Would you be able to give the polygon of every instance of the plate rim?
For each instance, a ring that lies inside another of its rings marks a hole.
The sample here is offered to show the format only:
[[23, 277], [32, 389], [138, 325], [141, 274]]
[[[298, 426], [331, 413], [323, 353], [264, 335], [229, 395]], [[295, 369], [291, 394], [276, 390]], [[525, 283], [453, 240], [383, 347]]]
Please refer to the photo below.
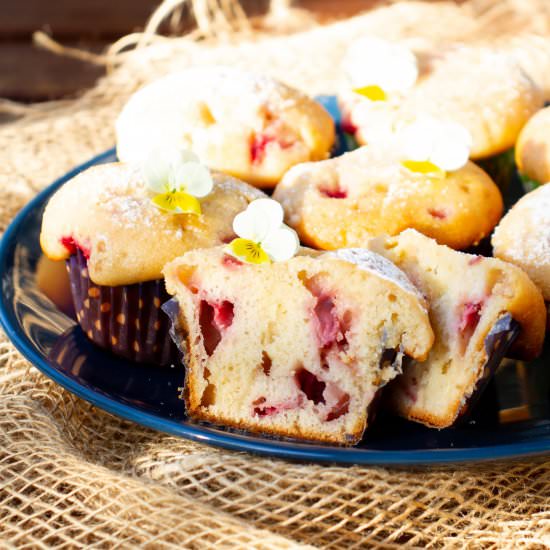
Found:
[[[386, 450], [322, 445], [265, 438], [259, 435], [225, 432], [213, 426], [177, 421], [125, 404], [82, 385], [51, 366], [22, 331], [14, 311], [6, 299], [5, 293], [0, 294], [0, 325], [17, 350], [37, 369], [69, 392], [111, 414], [154, 430], [209, 445], [234, 451], [243, 451], [274, 458], [346, 465], [399, 466], [422, 466], [514, 460], [550, 454], [550, 435], [537, 438], [533, 441], [508, 443], [483, 447], [404, 450]], [[14, 237], [21, 229], [27, 217], [49, 197], [55, 190], [80, 172], [113, 156], [116, 151], [113, 147], [78, 165], [46, 187], [25, 205], [10, 222], [0, 241], [0, 280], [4, 279], [12, 265], [16, 241]]]

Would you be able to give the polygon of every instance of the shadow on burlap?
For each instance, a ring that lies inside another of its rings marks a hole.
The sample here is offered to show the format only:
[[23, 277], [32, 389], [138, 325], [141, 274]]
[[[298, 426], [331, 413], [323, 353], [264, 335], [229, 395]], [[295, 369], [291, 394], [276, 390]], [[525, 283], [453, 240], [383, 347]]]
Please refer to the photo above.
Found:
[[[0, 537], [8, 547], [195, 547], [288, 548], [308, 547], [347, 548], [369, 546], [535, 548], [550, 547], [550, 460], [529, 461], [428, 470], [399, 470], [290, 463], [215, 449], [157, 433], [109, 415], [64, 391], [28, 364], [2, 334], [0, 340]], [[124, 57], [124, 62], [80, 100], [30, 110], [27, 115], [0, 128], [0, 231], [4, 230], [16, 211], [45, 185], [71, 167], [113, 145], [113, 120], [130, 93], [143, 83], [176, 68], [194, 64], [228, 63], [269, 73], [314, 94], [335, 92], [339, 84], [338, 62], [347, 43], [366, 29], [396, 38], [420, 33], [429, 40], [493, 35], [503, 13], [492, 11], [483, 19], [472, 19], [472, 6], [463, 6], [399, 5], [324, 28], [311, 28], [305, 33], [272, 37], [250, 34], [195, 43], [185, 39], [154, 41], [152, 46]], [[550, 49], [545, 38], [530, 35], [520, 38], [502, 37], [518, 57], [540, 60], [550, 66]], [[527, 19], [515, 10], [515, 28], [508, 12], [502, 32], [548, 32], [550, 16]], [[485, 2], [473, 2], [476, 10]]]

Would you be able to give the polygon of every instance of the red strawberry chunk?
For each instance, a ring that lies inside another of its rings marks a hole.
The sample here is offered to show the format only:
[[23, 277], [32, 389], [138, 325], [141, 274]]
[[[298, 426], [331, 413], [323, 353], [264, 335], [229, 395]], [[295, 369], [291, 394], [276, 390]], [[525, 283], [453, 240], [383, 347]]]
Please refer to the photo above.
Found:
[[224, 330], [228, 328], [232, 324], [234, 316], [234, 304], [226, 300], [225, 300], [219, 304], [214, 304], [214, 322], [219, 329]]
[[77, 241], [74, 237], [70, 236], [64, 236], [66, 237], [61, 237], [60, 241], [63, 246], [68, 250], [71, 255], [76, 254], [79, 249], [87, 260], [88, 260], [90, 256], [90, 250], [89, 246], [85, 246]]
[[467, 302], [462, 306], [462, 310], [458, 328], [460, 332], [465, 333], [463, 332], [469, 331], [473, 332], [477, 326], [479, 322], [480, 318], [480, 313], [483, 306], [483, 302]]
[[222, 339], [222, 331], [226, 330], [233, 322], [234, 314], [234, 307], [232, 303], [228, 301], [224, 301], [216, 304], [212, 304], [202, 299], [199, 306], [199, 323], [203, 339], [203, 343], [206, 353], [210, 356], [212, 355]]
[[350, 398], [349, 394], [345, 393], [341, 397], [335, 405], [331, 409], [327, 414], [326, 421], [330, 421], [335, 420], [343, 415], [347, 414], [349, 412], [349, 408]]
[[317, 334], [321, 347], [323, 348], [330, 345], [335, 342], [340, 331], [340, 324], [336, 313], [336, 309], [333, 301], [330, 296], [322, 296], [318, 298], [317, 303], [314, 309], [317, 321], [316, 326]]
[[340, 126], [342, 131], [346, 133], [353, 134], [357, 133], [358, 129], [358, 127], [351, 121], [351, 117], [349, 116], [344, 116], [341, 121]]
[[428, 212], [433, 218], [442, 220], [447, 218], [447, 213], [442, 209], [430, 208], [429, 207]]
[[287, 410], [293, 410], [302, 406], [302, 397], [298, 394], [297, 396], [291, 397], [280, 403], [271, 405], [266, 403], [267, 399], [263, 396], [252, 402], [253, 408], [253, 415], [261, 417], [271, 416]]
[[324, 196], [328, 198], [339, 199], [343, 199], [347, 198], [348, 194], [347, 191], [340, 188], [333, 189], [325, 188], [324, 187], [319, 189], [319, 192]]
[[243, 264], [242, 262], [233, 256], [226, 254], [225, 253], [222, 259], [222, 265], [227, 268], [231, 269], [242, 266]]
[[281, 149], [286, 149], [292, 146], [294, 143], [276, 136], [271, 133], [265, 133], [258, 133], [253, 136], [250, 147], [250, 158], [252, 164], [258, 164], [262, 163], [265, 157], [266, 151], [269, 144], [274, 143]]
[[299, 388], [306, 396], [309, 400], [314, 402], [314, 404], [325, 403], [324, 393], [326, 386], [325, 382], [320, 380], [312, 373], [304, 368], [301, 368], [295, 372], [295, 380]]

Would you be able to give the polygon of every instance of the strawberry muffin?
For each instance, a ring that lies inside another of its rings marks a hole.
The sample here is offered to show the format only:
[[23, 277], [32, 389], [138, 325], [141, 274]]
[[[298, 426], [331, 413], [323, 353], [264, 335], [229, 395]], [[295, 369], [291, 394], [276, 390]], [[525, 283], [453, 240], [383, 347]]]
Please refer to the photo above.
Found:
[[459, 416], [467, 410], [483, 388], [507, 351], [521, 358], [532, 359], [540, 354], [545, 334], [545, 309], [542, 294], [522, 270], [501, 260], [462, 253], [441, 245], [413, 230], [408, 230], [396, 237], [381, 237], [370, 242], [370, 248], [393, 262], [406, 273], [428, 300], [431, 325], [435, 334], [435, 341], [426, 361], [421, 363], [414, 361], [405, 368], [403, 374], [389, 387], [389, 402], [395, 411], [406, 418], [434, 427], [443, 428], [452, 425]]
[[301, 162], [328, 158], [335, 136], [334, 123], [327, 111], [320, 104], [298, 91], [270, 78], [227, 67], [197, 67], [161, 78], [136, 92], [124, 107], [116, 122], [117, 154], [121, 161], [139, 161], [147, 150], [154, 144], [183, 147], [192, 151], [209, 167], [232, 175], [260, 187], [272, 188], [290, 167]]
[[513, 147], [521, 129], [533, 113], [542, 107], [543, 101], [542, 93], [510, 55], [503, 51], [484, 46], [449, 45], [445, 47], [420, 44], [411, 49], [398, 42], [393, 43], [365, 36], [351, 46], [343, 62], [343, 67], [348, 76], [349, 85], [339, 96], [347, 131], [353, 133], [360, 144], [371, 144], [384, 139], [401, 125], [420, 114], [449, 119], [464, 126], [472, 135], [471, 159], [480, 159], [495, 155]]
[[214, 246], [230, 241], [234, 236], [231, 223], [235, 215], [262, 192], [225, 174], [211, 173], [191, 155], [172, 151], [170, 155], [165, 152], [155, 152], [153, 159], [140, 166], [121, 163], [106, 164], [90, 168], [62, 186], [51, 198], [44, 212], [40, 240], [45, 255], [52, 260], [65, 260], [70, 275], [71, 289], [78, 321], [89, 338], [103, 348], [136, 361], [162, 365], [172, 361], [172, 350], [168, 332], [168, 320], [159, 308], [167, 298], [161, 271], [166, 262], [191, 249]]
[[222, 247], [191, 251], [168, 264], [164, 271], [168, 292], [176, 297], [166, 307], [174, 319], [176, 338], [183, 350], [186, 372], [184, 395], [189, 416], [196, 419], [267, 434], [348, 445], [358, 443], [369, 422], [368, 409], [379, 389], [400, 373], [405, 355], [421, 361], [428, 355], [433, 338], [424, 299], [400, 270], [384, 258], [366, 250], [345, 250], [323, 253], [302, 249], [295, 257], [252, 264], [234, 253], [235, 248]]
[[284, 207], [287, 223], [297, 231], [303, 242], [316, 248], [331, 249], [346, 247], [364, 247], [370, 238], [383, 234], [396, 235], [408, 228], [413, 228], [453, 248], [464, 249], [478, 242], [490, 233], [501, 217], [503, 204], [499, 189], [483, 170], [468, 160], [467, 134], [463, 134], [461, 128], [451, 123], [437, 123], [432, 120], [421, 120], [402, 131], [403, 142], [374, 143], [339, 157], [315, 163], [304, 163], [289, 170], [275, 190], [274, 196]]

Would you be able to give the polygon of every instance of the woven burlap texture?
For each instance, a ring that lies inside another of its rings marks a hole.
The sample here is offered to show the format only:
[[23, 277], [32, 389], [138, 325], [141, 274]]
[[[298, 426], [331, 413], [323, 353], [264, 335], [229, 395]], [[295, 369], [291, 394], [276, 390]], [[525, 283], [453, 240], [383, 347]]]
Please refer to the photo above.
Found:
[[[550, 460], [540, 460], [425, 470], [298, 464], [216, 449], [164, 435], [107, 414], [66, 392], [29, 365], [2, 334], [0, 344], [0, 535], [4, 547], [175, 548], [295, 548], [407, 547], [550, 548]], [[312, 93], [335, 91], [339, 80], [338, 62], [347, 43], [367, 28], [395, 38], [421, 33], [430, 40], [490, 34], [490, 27], [503, 16], [493, 12], [483, 25], [472, 17], [471, 7], [405, 4], [392, 7], [323, 28], [312, 28], [302, 33], [271, 37], [245, 30], [246, 35], [194, 43], [186, 39], [154, 40], [151, 46], [124, 56], [124, 62], [81, 99], [35, 109], [20, 109], [28, 114], [0, 127], [0, 232], [4, 229], [17, 211], [40, 189], [74, 165], [113, 145], [113, 121], [123, 102], [139, 85], [171, 70], [193, 64], [229, 63], [269, 73]], [[514, 25], [525, 31], [546, 32], [549, 14]], [[526, 43], [545, 39], [531, 36]]]

